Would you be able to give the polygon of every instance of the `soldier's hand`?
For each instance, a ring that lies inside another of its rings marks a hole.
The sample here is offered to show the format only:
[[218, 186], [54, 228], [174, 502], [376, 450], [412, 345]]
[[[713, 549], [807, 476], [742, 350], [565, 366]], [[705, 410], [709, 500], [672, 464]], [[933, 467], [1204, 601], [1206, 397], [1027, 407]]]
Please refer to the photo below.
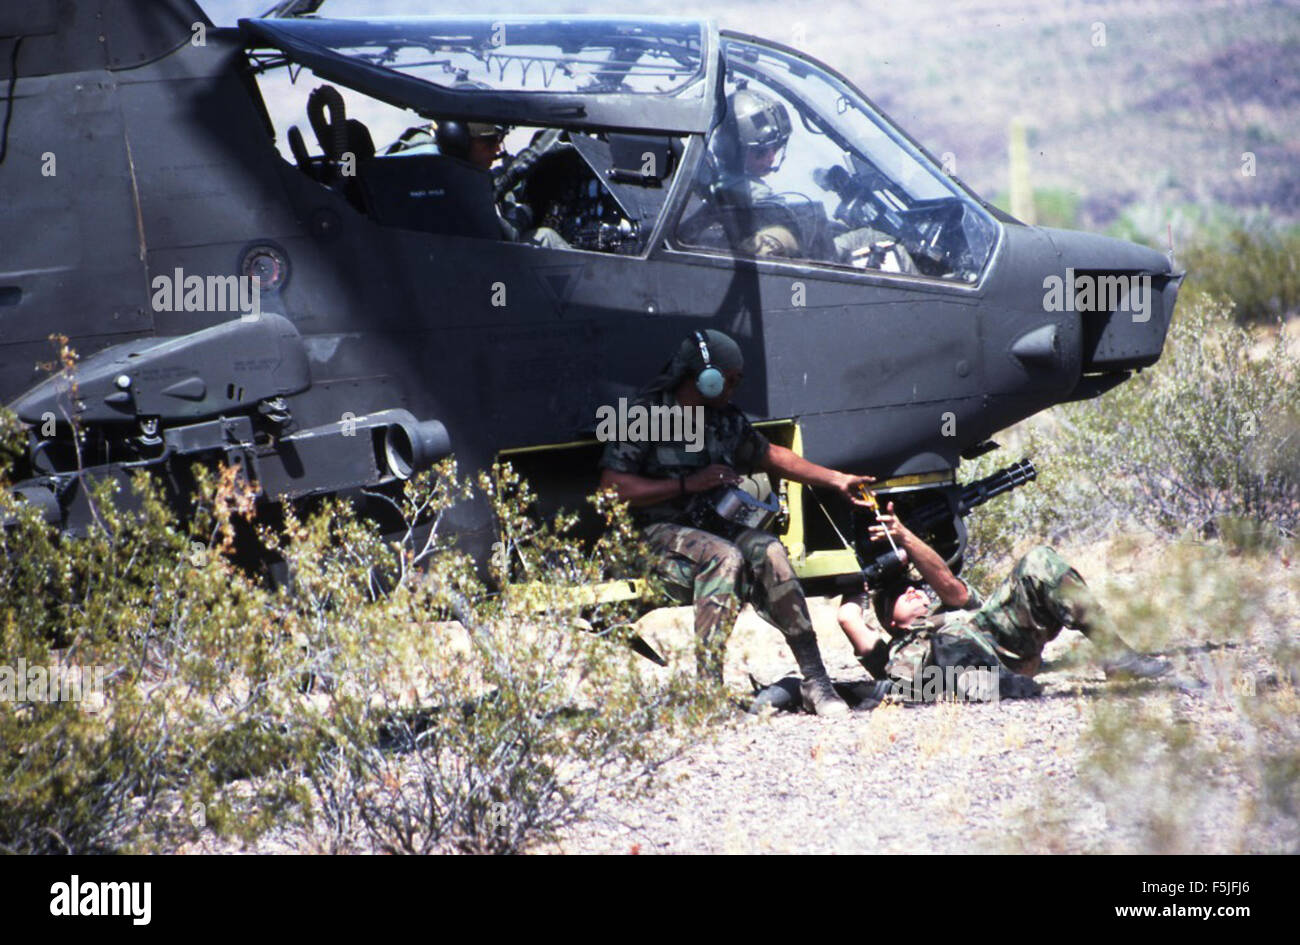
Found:
[[844, 475], [837, 485], [837, 490], [852, 503], [858, 507], [870, 509], [875, 507], [873, 502], [869, 497], [867, 485], [876, 481], [874, 477], [863, 475]]
[[685, 482], [687, 493], [694, 493], [702, 492], [725, 484], [734, 485], [740, 482], [741, 478], [735, 470], [725, 464], [713, 464], [686, 477]]
[[894, 506], [891, 501], [883, 512], [878, 513], [876, 522], [869, 527], [868, 532], [871, 541], [886, 541], [886, 528], [897, 544], [902, 541], [911, 534], [894, 513]]

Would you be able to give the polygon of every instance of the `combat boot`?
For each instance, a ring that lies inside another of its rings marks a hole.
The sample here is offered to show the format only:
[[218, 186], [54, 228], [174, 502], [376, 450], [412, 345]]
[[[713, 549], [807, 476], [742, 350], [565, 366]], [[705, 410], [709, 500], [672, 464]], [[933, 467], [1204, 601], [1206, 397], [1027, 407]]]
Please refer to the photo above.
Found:
[[1131, 649], [1119, 655], [1102, 661], [1102, 666], [1107, 679], [1153, 679], [1165, 675], [1173, 668], [1168, 661], [1142, 655]]
[[1173, 668], [1167, 661], [1141, 655], [1123, 640], [1113, 619], [1101, 606], [1091, 591], [1075, 573], [1071, 572], [1060, 581], [1059, 592], [1068, 605], [1071, 624], [1081, 631], [1100, 651], [1102, 667], [1108, 679], [1154, 679], [1167, 673]]
[[847, 704], [835, 691], [824, 667], [814, 635], [809, 633], [787, 639], [804, 678], [799, 687], [802, 701], [806, 710], [818, 715], [831, 717], [848, 715], [850, 710]]

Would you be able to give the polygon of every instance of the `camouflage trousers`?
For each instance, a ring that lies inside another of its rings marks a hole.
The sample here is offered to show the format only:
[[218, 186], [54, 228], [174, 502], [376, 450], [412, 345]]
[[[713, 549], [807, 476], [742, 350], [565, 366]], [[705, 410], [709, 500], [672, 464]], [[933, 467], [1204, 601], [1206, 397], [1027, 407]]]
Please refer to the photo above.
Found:
[[1009, 576], [974, 615], [973, 622], [993, 643], [1005, 665], [1023, 675], [1033, 675], [1040, 667], [1043, 647], [1066, 627], [1081, 631], [1106, 655], [1124, 647], [1114, 623], [1080, 575], [1049, 546], [1038, 546], [1020, 559]]
[[977, 611], [956, 611], [943, 614], [944, 622], [935, 628], [924, 624], [895, 638], [890, 648], [887, 673], [895, 682], [910, 686], [927, 667], [1000, 667], [1028, 677], [1040, 670], [1043, 647], [1067, 626], [1082, 632], [1107, 655], [1124, 648], [1113, 623], [1081, 576], [1050, 547], [1040, 545], [1021, 558], [1007, 578]]
[[783, 544], [773, 534], [753, 529], [742, 529], [733, 542], [700, 529], [673, 523], [653, 523], [642, 532], [652, 553], [650, 568], [652, 585], [663, 596], [679, 604], [693, 603], [697, 666], [701, 677], [721, 682], [724, 648], [742, 606], [749, 601], [760, 615], [784, 634], [788, 640], [815, 634], [805, 599]]
[[1043, 647], [1066, 627], [1080, 631], [1107, 654], [1123, 647], [1112, 621], [1080, 575], [1049, 546], [1038, 546], [1019, 559], [1010, 575], [977, 611], [952, 613], [941, 632], [945, 634], [968, 634], [967, 627], [974, 628], [991, 645], [1001, 663], [1016, 673], [1032, 676], [1040, 669]]

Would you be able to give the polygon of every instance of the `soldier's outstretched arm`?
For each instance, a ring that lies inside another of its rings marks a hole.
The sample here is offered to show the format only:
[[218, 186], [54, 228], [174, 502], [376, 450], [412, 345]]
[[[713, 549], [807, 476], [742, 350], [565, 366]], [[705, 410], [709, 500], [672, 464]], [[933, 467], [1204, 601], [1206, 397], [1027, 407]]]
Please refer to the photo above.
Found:
[[894, 506], [890, 501], [885, 512], [879, 513], [877, 523], [870, 527], [869, 534], [873, 540], [884, 540], [886, 528], [901, 549], [905, 551], [923, 578], [937, 594], [944, 605], [951, 607], [964, 607], [969, 599], [969, 591], [966, 585], [956, 577], [940, 555], [907, 528], [894, 514]]
[[601, 489], [614, 489], [622, 500], [634, 507], [653, 505], [671, 500], [685, 494], [693, 494], [710, 489], [722, 484], [734, 484], [740, 481], [739, 475], [730, 467], [715, 463], [684, 477], [668, 479], [646, 477], [631, 473], [621, 472], [607, 468], [603, 469], [600, 484]]
[[863, 475], [855, 476], [816, 464], [777, 444], [771, 444], [759, 466], [763, 471], [808, 485], [821, 486], [834, 489], [854, 504], [869, 509], [871, 504], [863, 498], [859, 490], [860, 486], [875, 481], [873, 477]]
[[842, 630], [852, 646], [856, 656], [862, 656], [869, 653], [879, 644], [887, 642], [885, 636], [879, 632], [872, 629], [866, 622], [862, 605], [857, 600], [847, 596], [837, 611], [837, 620]]

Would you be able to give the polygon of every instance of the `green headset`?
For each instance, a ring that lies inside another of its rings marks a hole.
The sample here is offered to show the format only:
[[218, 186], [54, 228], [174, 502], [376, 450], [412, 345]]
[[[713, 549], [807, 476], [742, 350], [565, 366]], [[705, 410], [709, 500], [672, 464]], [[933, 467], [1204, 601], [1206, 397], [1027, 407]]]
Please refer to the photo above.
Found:
[[693, 335], [703, 359], [704, 366], [695, 377], [695, 384], [700, 394], [704, 397], [710, 399], [717, 397], [723, 392], [725, 385], [725, 379], [721, 371], [712, 364], [708, 347], [704, 332], [697, 330]]

